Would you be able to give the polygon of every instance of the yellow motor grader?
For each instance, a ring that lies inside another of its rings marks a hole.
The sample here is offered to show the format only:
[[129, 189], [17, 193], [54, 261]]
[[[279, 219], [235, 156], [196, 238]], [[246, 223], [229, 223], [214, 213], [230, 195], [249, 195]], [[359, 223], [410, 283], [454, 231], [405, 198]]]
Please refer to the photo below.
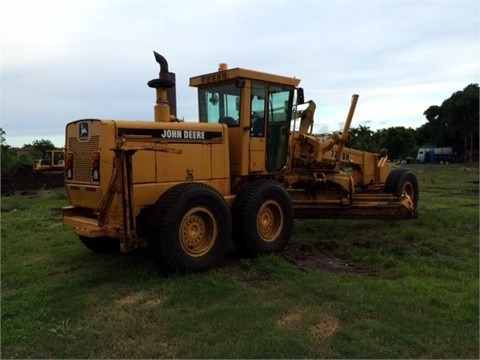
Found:
[[53, 149], [44, 151], [42, 159], [35, 159], [33, 166], [33, 172], [38, 173], [58, 173], [63, 174], [64, 166], [64, 161], [65, 151], [62, 149]]
[[130, 251], [145, 243], [163, 268], [170, 271], [197, 271], [212, 267], [223, 257], [232, 240], [238, 250], [247, 257], [282, 251], [291, 237], [294, 218], [405, 219], [416, 217], [419, 191], [415, 174], [405, 168], [391, 169], [386, 151], [376, 154], [345, 148], [358, 96], [353, 94], [343, 132], [322, 141], [312, 134], [315, 102], [305, 100], [299, 79], [239, 68], [229, 69], [221, 63], [218, 71], [190, 78], [190, 86], [198, 88], [199, 122], [180, 121], [176, 114], [175, 74], [170, 72], [165, 58], [154, 51], [155, 58], [160, 66], [159, 77], [148, 82], [148, 86], [155, 89], [154, 121], [139, 121], [84, 119], [68, 123], [66, 127], [65, 166], [65, 184], [71, 206], [63, 208], [63, 223], [72, 227], [85, 245], [95, 252], [111, 250]]

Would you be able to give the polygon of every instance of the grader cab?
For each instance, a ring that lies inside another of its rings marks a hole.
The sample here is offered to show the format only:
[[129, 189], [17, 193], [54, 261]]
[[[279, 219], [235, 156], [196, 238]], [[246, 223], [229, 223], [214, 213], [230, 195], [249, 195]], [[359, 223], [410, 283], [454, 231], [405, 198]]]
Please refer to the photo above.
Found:
[[294, 218], [349, 218], [407, 219], [417, 217], [418, 185], [415, 173], [403, 168], [391, 169], [386, 151], [376, 154], [345, 148], [358, 96], [353, 95], [343, 132], [321, 141], [312, 134], [315, 102], [305, 102], [299, 79], [238, 68], [229, 69], [223, 63], [217, 72], [192, 77], [189, 85], [198, 89], [199, 122], [183, 122], [176, 118], [175, 74], [169, 72], [166, 58], [154, 52], [160, 67], [159, 77], [147, 83], [157, 92], [153, 121], [130, 121], [87, 119], [70, 122], [66, 128], [65, 184], [71, 205], [63, 209], [63, 224], [73, 227], [84, 244], [94, 251], [117, 249], [125, 253], [145, 243], [164, 268], [175, 271], [194, 271], [212, 267], [222, 258], [231, 240], [242, 254], [249, 256], [282, 251], [291, 236]]
[[33, 166], [33, 172], [42, 172], [51, 173], [55, 172], [59, 173], [63, 173], [64, 167], [64, 158], [65, 154], [63, 149], [55, 149], [51, 150], [45, 150], [41, 159], [35, 159]]

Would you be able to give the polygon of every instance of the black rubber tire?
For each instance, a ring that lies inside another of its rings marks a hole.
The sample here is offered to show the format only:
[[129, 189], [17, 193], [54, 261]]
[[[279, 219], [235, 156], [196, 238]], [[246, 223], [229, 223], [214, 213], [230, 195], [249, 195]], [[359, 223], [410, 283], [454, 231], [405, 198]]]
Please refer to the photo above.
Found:
[[223, 196], [215, 189], [205, 184], [192, 182], [179, 184], [169, 189], [159, 198], [149, 214], [147, 233], [147, 244], [153, 256], [164, 270], [171, 272], [177, 272], [181, 273], [207, 270], [217, 264], [225, 254], [231, 234], [231, 220], [229, 208]]
[[120, 243], [118, 240], [108, 237], [94, 238], [90, 238], [82, 236], [79, 236], [79, 238], [84, 245], [86, 247], [90, 250], [96, 253], [109, 253], [120, 252]]
[[392, 194], [396, 196], [400, 196], [404, 193], [407, 193], [412, 199], [414, 206], [415, 210], [417, 210], [419, 198], [419, 190], [418, 181], [416, 176], [413, 172], [408, 169], [404, 168], [398, 168], [392, 170], [386, 179], [384, 191], [385, 193]]
[[286, 190], [282, 185], [275, 181], [262, 179], [253, 181], [244, 185], [243, 189], [239, 193], [232, 207], [233, 227], [233, 240], [236, 247], [243, 256], [252, 257], [261, 254], [268, 254], [280, 252], [284, 249], [291, 237], [294, 217], [292, 201]]

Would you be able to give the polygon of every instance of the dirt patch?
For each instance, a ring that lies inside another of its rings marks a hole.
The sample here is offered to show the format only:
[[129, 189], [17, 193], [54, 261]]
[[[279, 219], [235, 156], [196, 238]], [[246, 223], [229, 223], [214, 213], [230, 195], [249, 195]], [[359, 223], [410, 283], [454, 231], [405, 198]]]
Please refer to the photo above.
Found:
[[[332, 315], [324, 314], [319, 320], [308, 328], [311, 335], [317, 340], [325, 339], [331, 337], [337, 332], [340, 327], [340, 323], [338, 318]], [[299, 327], [301, 324], [305, 311], [300, 310], [296, 311], [287, 313], [281, 317], [277, 320], [276, 325], [282, 328], [287, 328], [292, 329]]]
[[337, 317], [327, 315], [327, 316], [323, 317], [320, 321], [311, 327], [310, 330], [311, 334], [317, 339], [324, 339], [333, 336], [341, 326]]
[[131, 307], [140, 305], [148, 308], [156, 306], [161, 304], [165, 302], [166, 298], [165, 296], [152, 297], [152, 296], [144, 292], [136, 292], [138, 293], [133, 293], [115, 301], [116, 304], [121, 307]]
[[330, 272], [345, 272], [357, 274], [364, 274], [368, 273], [368, 269], [358, 267], [328, 253], [308, 245], [290, 245], [283, 251], [283, 257], [288, 261], [296, 265], [300, 269], [304, 270], [312, 268]]
[[303, 312], [297, 311], [298, 312], [288, 313], [286, 314], [279, 319], [277, 321], [277, 325], [281, 327], [288, 327], [286, 328], [296, 327], [300, 322], [302, 318], [303, 314]]
[[160, 297], [149, 300], [145, 302], [144, 306], [148, 308], [153, 307], [154, 307], [161, 304], [165, 302], [166, 299], [167, 298], [162, 296]]
[[138, 304], [140, 302], [145, 299], [146, 295], [146, 294], [142, 292], [140, 292], [136, 293], [130, 294], [122, 298], [115, 301], [117, 305], [122, 306], [130, 306]]

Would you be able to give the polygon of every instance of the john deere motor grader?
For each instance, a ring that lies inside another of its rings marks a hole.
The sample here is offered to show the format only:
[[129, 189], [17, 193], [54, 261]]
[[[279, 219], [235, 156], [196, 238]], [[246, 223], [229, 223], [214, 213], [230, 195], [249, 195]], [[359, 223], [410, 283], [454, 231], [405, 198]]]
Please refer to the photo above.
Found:
[[183, 122], [176, 118], [175, 74], [170, 72], [165, 58], [154, 51], [155, 58], [160, 66], [159, 77], [148, 82], [148, 86], [155, 89], [154, 121], [130, 121], [87, 119], [70, 122], [66, 128], [65, 184], [71, 206], [63, 208], [63, 224], [73, 227], [83, 243], [94, 252], [116, 249], [126, 253], [146, 242], [153, 255], [167, 271], [196, 271], [212, 267], [221, 259], [232, 240], [239, 251], [246, 256], [282, 251], [291, 237], [294, 218], [404, 219], [417, 217], [418, 185], [415, 174], [406, 169], [392, 169], [387, 161], [387, 153], [376, 154], [350, 149], [345, 147], [358, 96], [353, 95], [343, 132], [321, 142], [312, 133], [315, 105], [313, 101], [305, 102], [299, 79], [238, 68], [229, 69], [223, 63], [217, 72], [192, 77], [189, 85], [198, 89], [199, 122]]

